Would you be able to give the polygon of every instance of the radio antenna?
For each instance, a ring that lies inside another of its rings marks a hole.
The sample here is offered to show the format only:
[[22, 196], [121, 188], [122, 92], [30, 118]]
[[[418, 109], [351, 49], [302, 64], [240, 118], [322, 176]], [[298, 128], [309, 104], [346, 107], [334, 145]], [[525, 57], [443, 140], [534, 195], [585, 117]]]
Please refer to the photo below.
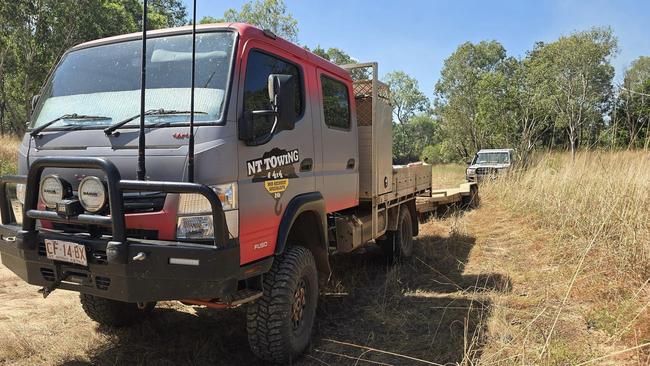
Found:
[[146, 73], [146, 54], [147, 32], [147, 21], [148, 13], [147, 0], [143, 0], [143, 7], [142, 30], [142, 44], [141, 75], [140, 111], [139, 139], [138, 140], [138, 154], [137, 177], [138, 180], [145, 180], [146, 175], [145, 160], [145, 117]]
[[196, 43], [195, 39], [196, 37], [196, 0], [193, 0], [193, 10], [192, 33], [192, 54], [191, 77], [190, 111], [189, 137], [188, 160], [188, 181], [192, 183], [194, 182], [194, 147], [195, 143], [194, 136], [194, 121], [195, 87], [195, 65]]

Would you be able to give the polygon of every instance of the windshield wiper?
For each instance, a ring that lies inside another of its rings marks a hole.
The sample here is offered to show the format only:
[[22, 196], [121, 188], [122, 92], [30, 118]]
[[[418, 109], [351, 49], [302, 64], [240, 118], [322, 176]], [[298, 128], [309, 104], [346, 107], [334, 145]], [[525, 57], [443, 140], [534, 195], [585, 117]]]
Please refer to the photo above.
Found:
[[102, 120], [111, 119], [110, 117], [102, 116], [85, 115], [81, 115], [74, 113], [70, 114], [65, 114], [52, 120], [47, 122], [40, 126], [35, 128], [30, 132], [30, 136], [34, 137], [38, 135], [43, 131], [55, 123], [64, 120]]
[[[177, 115], [188, 114], [192, 113], [191, 111], [177, 110], [155, 109], [145, 111], [144, 116], [161, 115]], [[118, 122], [104, 129], [105, 135], [110, 135], [116, 130], [120, 128], [130, 122], [141, 116], [141, 114], [137, 114], [133, 116]], [[208, 114], [207, 112], [199, 111], [194, 111], [194, 114]]]

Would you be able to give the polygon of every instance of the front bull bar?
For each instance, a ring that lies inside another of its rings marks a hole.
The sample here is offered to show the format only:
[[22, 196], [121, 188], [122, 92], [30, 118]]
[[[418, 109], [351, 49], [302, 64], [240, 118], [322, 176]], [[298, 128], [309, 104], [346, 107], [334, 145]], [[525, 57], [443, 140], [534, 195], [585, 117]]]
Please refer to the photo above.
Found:
[[[178, 193], [190, 193], [199, 194], [206, 198], [211, 205], [214, 229], [214, 246], [218, 248], [228, 243], [228, 230], [221, 202], [215, 192], [206, 185], [194, 183], [154, 181], [122, 180], [119, 171], [113, 163], [103, 158], [91, 157], [43, 157], [34, 161], [31, 165], [27, 176], [12, 175], [0, 177], [0, 212], [2, 225], [8, 225], [11, 216], [6, 191], [6, 184], [26, 184], [26, 194], [23, 212], [22, 229], [17, 231], [16, 240], [18, 248], [26, 250], [34, 250], [37, 240], [36, 220], [45, 220], [70, 224], [95, 225], [112, 228], [112, 239], [107, 245], [106, 250], [108, 263], [123, 264], [128, 263], [128, 249], [129, 243], [126, 236], [125, 213], [122, 192], [127, 191]], [[110, 216], [83, 214], [69, 218], [62, 217], [56, 212], [38, 210], [39, 186], [44, 168], [74, 168], [99, 169], [106, 175]]]

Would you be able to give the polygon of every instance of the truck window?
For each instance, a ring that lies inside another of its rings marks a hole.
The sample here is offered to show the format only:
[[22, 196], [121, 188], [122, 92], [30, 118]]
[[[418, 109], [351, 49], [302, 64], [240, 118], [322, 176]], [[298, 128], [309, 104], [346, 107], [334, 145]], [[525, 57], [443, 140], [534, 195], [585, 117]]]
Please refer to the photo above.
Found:
[[[246, 69], [243, 106], [244, 111], [267, 110], [273, 109], [268, 96], [268, 78], [270, 74], [282, 74], [291, 75], [296, 79], [298, 87], [296, 89], [295, 106], [296, 114], [300, 116], [303, 112], [303, 85], [300, 72], [297, 66], [281, 59], [259, 51], [254, 50], [249, 53]], [[269, 132], [273, 126], [274, 120], [274, 116], [255, 116], [253, 122], [256, 136], [261, 136]]]
[[508, 152], [484, 152], [482, 153], [478, 153], [475, 163], [482, 164], [496, 163], [497, 164], [505, 164], [510, 163], [510, 156]]
[[350, 129], [350, 110], [348, 89], [345, 84], [321, 74], [321, 81], [323, 100], [324, 119], [327, 126], [337, 128], [346, 129]]
[[[32, 129], [63, 114], [82, 114], [108, 116], [108, 120], [94, 121], [86, 120], [75, 122], [78, 127], [103, 127], [137, 114], [140, 110], [141, 40], [131, 40], [75, 50], [66, 54], [47, 82], [32, 120]], [[146, 109], [165, 109], [186, 110], [190, 107], [192, 35], [187, 34], [148, 38], [147, 42]], [[206, 112], [195, 116], [196, 122], [216, 122], [222, 120], [222, 112], [230, 76], [231, 63], [235, 37], [233, 32], [211, 32], [196, 34], [196, 72], [195, 91], [196, 95], [195, 110]], [[189, 115], [149, 116], [146, 122], [168, 122], [180, 125], [189, 121]], [[60, 121], [54, 128], [71, 123], [71, 121]], [[137, 119], [128, 125], [136, 127], [139, 123]]]

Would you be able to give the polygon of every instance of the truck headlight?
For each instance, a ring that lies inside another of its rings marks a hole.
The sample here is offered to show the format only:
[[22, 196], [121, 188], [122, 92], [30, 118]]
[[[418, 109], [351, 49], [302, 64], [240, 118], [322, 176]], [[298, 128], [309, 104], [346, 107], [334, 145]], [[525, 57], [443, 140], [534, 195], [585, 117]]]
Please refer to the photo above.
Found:
[[47, 175], [41, 182], [39, 191], [41, 199], [46, 206], [51, 209], [56, 208], [57, 203], [68, 197], [72, 194], [72, 189], [70, 183], [56, 175]]
[[210, 239], [214, 238], [214, 229], [212, 215], [202, 215], [200, 216], [190, 216], [178, 217], [177, 222], [177, 239]]
[[476, 169], [474, 168], [468, 168], [466, 172], [468, 176], [469, 175], [473, 175], [475, 173]]
[[105, 184], [99, 178], [92, 176], [86, 176], [80, 183], [78, 189], [78, 195], [79, 201], [85, 210], [95, 214], [100, 211], [105, 207], [107, 199], [107, 192]]
[[[214, 231], [211, 205], [207, 199], [203, 195], [197, 194], [180, 194], [179, 199], [177, 225], [177, 239], [210, 239], [214, 238]], [[228, 211], [232, 211], [235, 217], [237, 216], [236, 212], [237, 206], [237, 182], [225, 184], [210, 187], [217, 193], [221, 202], [223, 210], [226, 212], [226, 216], [231, 216]]]

